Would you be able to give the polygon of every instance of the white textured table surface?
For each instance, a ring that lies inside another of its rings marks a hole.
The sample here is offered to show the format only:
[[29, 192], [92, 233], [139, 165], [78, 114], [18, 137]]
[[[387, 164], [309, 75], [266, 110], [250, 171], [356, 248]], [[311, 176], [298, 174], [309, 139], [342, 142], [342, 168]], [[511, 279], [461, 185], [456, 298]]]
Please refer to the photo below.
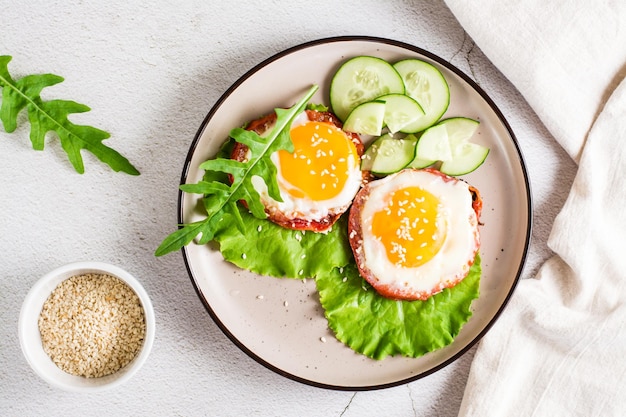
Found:
[[[140, 6], [127, 1], [14, 1], [0, 13], [0, 55], [14, 56], [8, 67], [15, 79], [33, 73], [54, 73], [65, 77], [65, 82], [45, 90], [42, 97], [71, 99], [90, 106], [92, 111], [72, 118], [76, 123], [92, 125], [112, 133], [106, 144], [126, 156], [142, 172], [138, 178], [114, 172], [85, 152], [86, 174], [75, 174], [56, 138], [50, 136], [42, 153], [31, 149], [25, 116], [16, 132], [9, 134], [0, 129], [0, 376], [0, 416], [78, 415], [365, 416], [455, 416], [458, 412], [474, 349], [443, 370], [407, 385], [371, 392], [330, 391], [300, 384], [273, 373], [245, 355], [214, 324], [193, 289], [179, 252], [157, 259], [152, 254], [163, 238], [175, 228], [177, 187], [190, 142], [210, 107], [233, 82], [256, 64], [282, 50], [314, 39], [343, 35], [372, 35], [417, 45], [451, 62], [473, 78], [496, 102], [515, 131], [528, 165], [534, 200], [533, 240], [523, 277], [530, 276], [550, 254], [545, 244], [553, 219], [563, 203], [575, 172], [575, 165], [556, 144], [518, 93], [482, 54], [442, 2], [388, 1], [248, 2], [158, 1]], [[126, 268], [141, 281], [152, 298], [157, 318], [157, 335], [151, 356], [136, 376], [120, 388], [97, 394], [74, 394], [53, 389], [35, 375], [21, 353], [17, 336], [18, 311], [29, 289], [40, 276], [62, 264], [82, 260], [99, 260]]]

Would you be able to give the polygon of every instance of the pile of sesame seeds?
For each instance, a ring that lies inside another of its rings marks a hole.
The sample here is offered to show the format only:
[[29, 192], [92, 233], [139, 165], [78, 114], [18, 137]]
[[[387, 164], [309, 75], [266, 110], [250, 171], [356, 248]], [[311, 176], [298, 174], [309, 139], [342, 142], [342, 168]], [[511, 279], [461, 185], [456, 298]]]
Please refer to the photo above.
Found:
[[101, 377], [114, 373], [126, 365], [137, 355], [143, 344], [146, 328], [144, 313], [140, 300], [132, 289], [118, 278], [105, 274], [94, 274], [75, 275], [63, 281], [56, 287], [45, 302], [38, 320], [38, 325], [44, 350], [58, 367], [69, 374], [91, 378]]

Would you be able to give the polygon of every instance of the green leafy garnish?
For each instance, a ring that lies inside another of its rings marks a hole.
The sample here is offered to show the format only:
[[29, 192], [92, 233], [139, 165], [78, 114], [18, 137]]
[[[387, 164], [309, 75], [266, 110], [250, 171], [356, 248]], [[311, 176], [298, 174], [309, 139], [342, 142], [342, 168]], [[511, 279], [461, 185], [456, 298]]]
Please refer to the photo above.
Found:
[[226, 173], [232, 176], [233, 183], [229, 185], [219, 181], [201, 181], [195, 184], [185, 184], [180, 187], [182, 191], [204, 195], [203, 202], [208, 215], [205, 219], [185, 225], [167, 237], [156, 250], [155, 255], [161, 256], [179, 249], [188, 244], [197, 236], [201, 235], [198, 243], [202, 245], [213, 240], [216, 232], [224, 224], [234, 221], [241, 233], [245, 228], [238, 206], [238, 201], [244, 200], [253, 216], [262, 219], [266, 218], [264, 207], [252, 183], [252, 177], [257, 176], [263, 178], [268, 188], [268, 195], [277, 201], [282, 201], [276, 180], [276, 168], [269, 156], [274, 152], [282, 149], [294, 151], [288, 127], [295, 116], [303, 111], [309, 100], [317, 90], [319, 86], [313, 85], [301, 100], [289, 109], [276, 108], [277, 119], [272, 131], [264, 138], [254, 132], [239, 128], [234, 129], [229, 133], [233, 139], [248, 146], [251, 154], [246, 162], [241, 162], [227, 158], [218, 157], [201, 163], [200, 168], [208, 171]]
[[306, 108], [308, 110], [312, 110], [316, 111], [323, 112], [329, 111], [328, 105], [327, 107], [326, 105], [319, 103], [309, 103]]
[[84, 173], [84, 165], [80, 150], [84, 149], [90, 152], [117, 172], [121, 171], [131, 175], [139, 175], [139, 171], [124, 157], [116, 151], [104, 145], [102, 141], [110, 137], [109, 133], [91, 126], [75, 125], [67, 119], [70, 114], [88, 112], [90, 108], [82, 104], [67, 100], [59, 100], [43, 101], [40, 96], [41, 91], [46, 87], [52, 86], [63, 81], [62, 77], [52, 74], [28, 75], [16, 81], [9, 75], [8, 64], [12, 60], [12, 56], [0, 56], [0, 88], [2, 88], [2, 102], [0, 108], [0, 119], [6, 132], [14, 132], [17, 127], [17, 117], [22, 110], [26, 109], [31, 126], [30, 139], [34, 150], [43, 150], [46, 133], [53, 131], [57, 134], [71, 164], [78, 173]]
[[479, 287], [481, 270], [480, 257], [477, 253], [475, 261], [467, 277], [453, 288], [444, 290], [424, 301], [396, 301], [381, 297], [359, 274], [354, 263], [343, 269], [337, 269], [317, 276], [316, 284], [329, 326], [335, 333], [337, 338], [355, 351], [374, 359], [382, 359], [387, 356], [400, 355], [411, 357], [418, 357], [448, 345], [453, 341], [472, 314], [470, 307], [473, 300], [479, 296]]
[[221, 228], [215, 235], [215, 239], [219, 244], [219, 248], [225, 260], [234, 264], [243, 269], [251, 271], [260, 275], [284, 278], [304, 278], [315, 277], [328, 271], [354, 261], [348, 242], [347, 231], [347, 216], [343, 216], [336, 222], [328, 233], [305, 232], [286, 229], [266, 219], [259, 219], [253, 216], [244, 209], [240, 208], [245, 227], [243, 231], [233, 226]]

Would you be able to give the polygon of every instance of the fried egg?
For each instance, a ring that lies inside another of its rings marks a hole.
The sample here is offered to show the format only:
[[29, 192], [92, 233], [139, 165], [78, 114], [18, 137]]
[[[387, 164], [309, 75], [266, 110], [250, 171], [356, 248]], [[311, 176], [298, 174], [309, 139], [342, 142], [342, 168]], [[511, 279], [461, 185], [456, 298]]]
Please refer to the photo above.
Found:
[[408, 169], [369, 183], [358, 193], [350, 212], [349, 225], [349, 240], [361, 275], [382, 295], [388, 298], [404, 300], [424, 300], [446, 288], [453, 287], [467, 275], [480, 245], [478, 226], [481, 206], [481, 200], [477, 190], [463, 181], [446, 175], [434, 169]]
[[[286, 228], [322, 232], [328, 231], [336, 221], [349, 207], [354, 197], [363, 184], [364, 175], [360, 168], [360, 159], [363, 152], [363, 146], [358, 135], [344, 132], [339, 121], [332, 113], [308, 110], [303, 112], [294, 119], [290, 127], [290, 133], [294, 148], [293, 152], [282, 150], [273, 153], [270, 157], [277, 170], [276, 178], [282, 201], [277, 201], [269, 196], [267, 185], [263, 178], [253, 177], [253, 185], [260, 196], [270, 220]], [[275, 114], [273, 119], [265, 120], [257, 131], [260, 135], [267, 134], [275, 121]]]

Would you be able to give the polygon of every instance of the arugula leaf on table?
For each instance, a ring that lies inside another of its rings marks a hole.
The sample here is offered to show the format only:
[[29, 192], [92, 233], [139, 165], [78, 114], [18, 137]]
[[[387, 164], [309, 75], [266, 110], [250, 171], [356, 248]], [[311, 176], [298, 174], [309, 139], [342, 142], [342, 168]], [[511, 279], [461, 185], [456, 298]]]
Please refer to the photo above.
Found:
[[28, 75], [16, 81], [9, 75], [8, 66], [12, 56], [0, 56], [0, 87], [2, 91], [2, 102], [0, 108], [0, 119], [6, 132], [11, 134], [17, 127], [17, 117], [22, 110], [26, 109], [31, 126], [30, 139], [34, 150], [43, 150], [45, 137], [48, 132], [53, 131], [57, 134], [71, 164], [78, 173], [84, 173], [84, 165], [80, 150], [84, 149], [90, 152], [117, 172], [121, 171], [131, 175], [139, 175], [139, 171], [123, 156], [111, 148], [104, 145], [102, 141], [110, 137], [109, 133], [91, 126], [75, 125], [67, 119], [70, 114], [88, 112], [90, 108], [82, 104], [67, 100], [59, 100], [43, 101], [39, 95], [44, 88], [63, 82], [63, 78], [57, 75], [51, 74]]
[[307, 103], [319, 87], [314, 84], [301, 100], [289, 109], [276, 108], [277, 119], [274, 127], [268, 136], [262, 137], [254, 132], [239, 128], [234, 129], [229, 133], [233, 139], [248, 146], [250, 150], [250, 157], [245, 163], [222, 157], [208, 160], [201, 164], [199, 168], [209, 171], [226, 173], [232, 176], [233, 182], [229, 185], [216, 181], [202, 180], [195, 184], [185, 184], [180, 186], [181, 191], [204, 195], [203, 202], [208, 215], [205, 219], [184, 225], [164, 239], [155, 252], [157, 257], [180, 249], [190, 243], [196, 236], [201, 235], [197, 244], [205, 244], [211, 241], [220, 227], [220, 222], [234, 221], [240, 231], [245, 229], [237, 204], [239, 200], [244, 200], [253, 216], [262, 219], [266, 218], [264, 207], [252, 183], [252, 177], [257, 176], [262, 177], [268, 188], [268, 194], [277, 201], [282, 201], [276, 180], [276, 168], [270, 158], [273, 152], [282, 149], [293, 151], [293, 146], [288, 129], [294, 117], [305, 109]]

